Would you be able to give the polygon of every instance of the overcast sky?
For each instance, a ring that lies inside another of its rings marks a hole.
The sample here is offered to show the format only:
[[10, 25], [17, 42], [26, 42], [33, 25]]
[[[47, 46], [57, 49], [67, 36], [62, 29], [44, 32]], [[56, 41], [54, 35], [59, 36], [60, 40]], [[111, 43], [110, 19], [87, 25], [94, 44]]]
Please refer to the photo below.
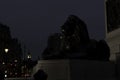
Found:
[[23, 45], [23, 42], [26, 46], [28, 50], [30, 50], [33, 56], [33, 59], [36, 59], [38, 55], [40, 55], [46, 47], [47, 39], [49, 35], [56, 32], [60, 32], [60, 27], [65, 21], [67, 17], [71, 14], [73, 14], [77, 16], [83, 20], [87, 25], [88, 30], [90, 37], [90, 38], [99, 40], [100, 39], [104, 39], [105, 29], [104, 30], [105, 25], [104, 14], [104, 0], [1, 0], [0, 3], [0, 22], [1, 22], [9, 26], [10, 27], [12, 36], [18, 38]]

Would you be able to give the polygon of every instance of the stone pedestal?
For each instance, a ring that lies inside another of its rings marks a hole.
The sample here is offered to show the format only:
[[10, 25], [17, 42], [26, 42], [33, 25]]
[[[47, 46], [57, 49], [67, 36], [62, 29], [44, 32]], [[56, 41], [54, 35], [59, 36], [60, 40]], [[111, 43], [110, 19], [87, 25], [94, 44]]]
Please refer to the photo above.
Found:
[[82, 60], [78, 60], [74, 59], [76, 60], [42, 60], [38, 61], [38, 65], [37, 63], [36, 67], [34, 67], [34, 73], [39, 69], [43, 69], [48, 75], [48, 80], [115, 80], [115, 65], [112, 63], [108, 62], [94, 61]]
[[112, 61], [115, 61], [116, 59], [116, 53], [119, 53], [120, 51], [120, 28], [117, 29], [109, 33], [107, 33], [106, 38], [106, 40], [110, 48], [110, 54], [111, 52], [110, 56], [110, 60]]

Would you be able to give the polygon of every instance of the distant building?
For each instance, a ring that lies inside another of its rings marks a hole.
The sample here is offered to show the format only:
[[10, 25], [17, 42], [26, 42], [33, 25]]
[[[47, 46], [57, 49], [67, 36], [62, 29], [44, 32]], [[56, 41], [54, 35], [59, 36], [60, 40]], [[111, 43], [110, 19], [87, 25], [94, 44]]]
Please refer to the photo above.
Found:
[[12, 38], [11, 36], [9, 27], [5, 25], [1, 24], [0, 25], [0, 67], [1, 65], [0, 70], [3, 71], [5, 73], [5, 77], [11, 77], [20, 76], [21, 70], [22, 53], [21, 45], [20, 44], [17, 39]]

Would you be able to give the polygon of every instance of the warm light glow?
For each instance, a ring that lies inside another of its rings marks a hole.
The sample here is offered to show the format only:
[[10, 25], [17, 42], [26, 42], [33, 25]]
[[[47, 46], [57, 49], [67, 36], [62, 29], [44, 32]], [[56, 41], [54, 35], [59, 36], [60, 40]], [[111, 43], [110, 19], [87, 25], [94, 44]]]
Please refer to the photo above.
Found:
[[17, 60], [14, 60], [14, 62], [17, 62]]
[[7, 70], [5, 70], [5, 73], [7, 73]]
[[30, 59], [31, 57], [31, 55], [27, 55], [29, 56], [26, 58]]
[[62, 33], [63, 32], [66, 30], [62, 29]]
[[7, 74], [5, 74], [5, 78], [7, 78]]
[[60, 36], [60, 40], [61, 39], [64, 37]]
[[17, 73], [14, 74], [17, 75]]
[[8, 48], [7, 48], [4, 49], [7, 54], [9, 50]]
[[5, 64], [5, 62], [1, 63], [4, 64]]
[[70, 48], [67, 44], [66, 48], [69, 49]]

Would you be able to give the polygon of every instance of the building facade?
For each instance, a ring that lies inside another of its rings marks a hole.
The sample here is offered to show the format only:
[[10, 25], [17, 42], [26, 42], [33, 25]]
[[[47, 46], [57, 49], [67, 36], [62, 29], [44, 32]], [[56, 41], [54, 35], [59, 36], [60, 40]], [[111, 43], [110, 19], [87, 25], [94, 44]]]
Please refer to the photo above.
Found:
[[21, 67], [20, 69], [21, 65], [22, 55], [22, 51], [21, 46], [17, 39], [12, 38], [11, 36], [9, 27], [5, 25], [1, 24], [0, 25], [0, 67], [1, 65], [0, 70], [4, 72], [6, 78], [7, 77], [15, 77], [20, 76], [21, 71]]

